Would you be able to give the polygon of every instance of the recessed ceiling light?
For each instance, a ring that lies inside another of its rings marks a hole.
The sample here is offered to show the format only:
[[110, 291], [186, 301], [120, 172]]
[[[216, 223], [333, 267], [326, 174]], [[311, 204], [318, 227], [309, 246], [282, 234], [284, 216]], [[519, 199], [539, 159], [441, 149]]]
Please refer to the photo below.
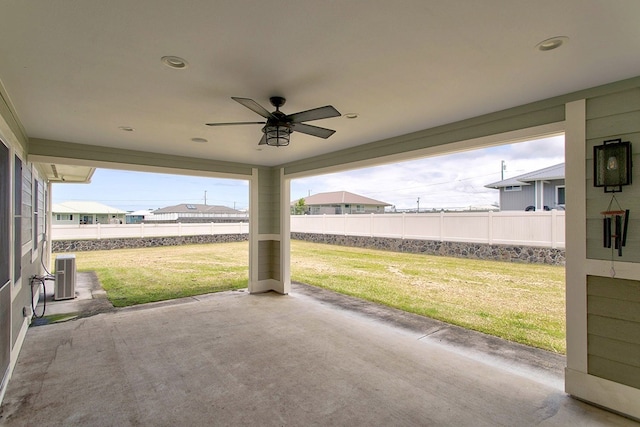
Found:
[[548, 51], [556, 49], [569, 41], [569, 38], [565, 36], [558, 36], [551, 38], [547, 39], [537, 44], [536, 47], [539, 51]]
[[178, 69], [183, 69], [187, 68], [188, 64], [187, 61], [182, 58], [175, 56], [163, 56], [161, 59], [162, 63], [171, 68]]
[[129, 126], [120, 126], [117, 128], [123, 131], [129, 132], [133, 132], [135, 129]]
[[208, 142], [208, 140], [204, 138], [196, 137], [192, 138], [191, 139], [192, 142], [200, 143], [204, 143]]
[[356, 119], [358, 117], [358, 113], [347, 113], [342, 116], [348, 119]]

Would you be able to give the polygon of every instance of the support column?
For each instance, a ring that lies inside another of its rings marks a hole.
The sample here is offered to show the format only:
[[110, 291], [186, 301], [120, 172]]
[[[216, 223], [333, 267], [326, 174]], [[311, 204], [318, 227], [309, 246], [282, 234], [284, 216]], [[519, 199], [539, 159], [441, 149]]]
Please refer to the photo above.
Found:
[[272, 290], [282, 294], [288, 294], [291, 286], [290, 279], [290, 260], [289, 181], [284, 179], [283, 170], [276, 168], [253, 168], [250, 187], [249, 276], [249, 292], [253, 294]]

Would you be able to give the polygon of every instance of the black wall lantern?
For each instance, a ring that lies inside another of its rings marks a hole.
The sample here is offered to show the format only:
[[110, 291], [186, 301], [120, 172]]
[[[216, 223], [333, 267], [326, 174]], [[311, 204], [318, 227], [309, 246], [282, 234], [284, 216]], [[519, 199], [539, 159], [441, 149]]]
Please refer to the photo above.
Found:
[[[599, 146], [594, 146], [594, 187], [604, 187], [605, 193], [614, 193], [622, 191], [622, 186], [631, 184], [631, 171], [632, 167], [631, 150], [631, 142], [619, 139], [605, 141]], [[601, 213], [603, 217], [603, 247], [612, 249], [612, 261], [611, 276], [615, 277], [615, 271], [613, 267], [613, 254], [616, 249], [618, 256], [622, 256], [622, 249], [626, 244], [629, 220], [630, 210], [621, 208], [614, 194], [612, 194], [607, 210]]]
[[631, 152], [631, 143], [628, 141], [622, 142], [621, 139], [604, 141], [603, 145], [594, 147], [594, 187], [604, 187], [604, 191], [608, 193], [622, 192], [622, 186], [631, 184], [631, 171], [632, 167]]

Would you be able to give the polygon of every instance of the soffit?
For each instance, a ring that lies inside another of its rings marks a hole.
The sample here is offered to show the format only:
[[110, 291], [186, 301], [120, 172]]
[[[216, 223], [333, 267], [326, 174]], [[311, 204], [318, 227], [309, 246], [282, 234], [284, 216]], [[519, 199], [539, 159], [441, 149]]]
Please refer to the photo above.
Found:
[[[0, 24], [0, 79], [28, 137], [171, 155], [268, 166], [284, 164], [524, 104], [631, 77], [640, 75], [640, 26], [635, 22], [640, 14], [640, 1], [579, 0], [522, 2], [487, 0], [482, 2], [406, 0], [399, 3], [356, 0], [345, 2], [320, 2], [313, 0], [266, 2], [242, 0], [232, 2], [147, 0], [25, 1], [3, 1]], [[289, 148], [259, 147], [260, 125], [207, 128], [203, 123], [261, 120], [256, 114], [231, 100], [231, 95], [252, 98], [271, 110], [268, 97], [280, 94], [288, 99], [283, 111], [290, 113], [330, 104], [343, 113], [359, 113], [358, 119], [334, 118], [310, 123], [337, 130], [327, 141], [294, 132]], [[569, 43], [557, 50], [542, 53], [534, 48], [539, 41], [558, 35], [570, 37]], [[185, 70], [168, 69], [159, 61], [163, 55], [178, 55], [190, 63]], [[121, 131], [120, 126], [132, 126], [133, 132]], [[206, 138], [206, 143], [192, 142], [191, 138]]]

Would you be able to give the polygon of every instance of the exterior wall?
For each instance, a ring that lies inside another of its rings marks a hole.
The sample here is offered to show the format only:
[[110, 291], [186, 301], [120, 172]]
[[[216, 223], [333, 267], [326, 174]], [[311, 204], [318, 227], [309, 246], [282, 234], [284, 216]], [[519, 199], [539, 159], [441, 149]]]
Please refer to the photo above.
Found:
[[[46, 185], [37, 168], [27, 160], [21, 135], [18, 130], [5, 121], [4, 105], [0, 99], [0, 143], [2, 147], [4, 160], [1, 166], [5, 171], [2, 182], [3, 187], [1, 200], [3, 221], [2, 230], [3, 236], [3, 246], [0, 252], [2, 272], [0, 287], [0, 348], [2, 352], [0, 359], [0, 401], [5, 393], [7, 384], [16, 361], [29, 324], [32, 303], [31, 278], [36, 275], [42, 277], [46, 274], [42, 264], [48, 265], [49, 261], [48, 252], [43, 244], [46, 230]], [[39, 294], [39, 285], [34, 290], [37, 298]], [[16, 185], [19, 178], [22, 185]], [[15, 161], [17, 155], [21, 162]], [[15, 169], [20, 165], [22, 170]]]
[[640, 389], [640, 332], [640, 281], [588, 276], [587, 281], [588, 309], [588, 358], [589, 374]]
[[535, 185], [521, 185], [521, 191], [506, 191], [504, 188], [500, 188], [500, 211], [524, 211], [527, 206], [535, 206]]
[[[602, 216], [599, 212], [606, 211], [612, 198], [611, 193], [604, 193], [603, 188], [593, 186], [593, 147], [601, 144], [607, 140], [620, 138], [624, 141], [630, 141], [635, 149], [632, 156], [634, 167], [632, 171], [632, 185], [624, 186], [622, 192], [615, 194], [616, 199], [622, 209], [630, 209], [630, 219], [626, 246], [623, 251], [622, 257], [614, 256], [614, 261], [640, 263], [640, 88], [591, 99], [587, 103], [587, 116], [586, 179], [587, 259], [612, 260], [612, 250], [603, 247], [602, 236]], [[614, 202], [613, 207], [618, 207]]]
[[534, 263], [557, 265], [565, 265], [565, 252], [561, 249], [504, 245], [493, 245], [476, 243], [456, 242], [443, 242], [439, 241], [375, 237], [335, 235], [291, 232], [292, 239], [312, 242], [371, 249], [387, 250], [397, 252], [456, 257], [461, 258], [479, 259], [511, 262]]
[[[579, 397], [636, 417], [640, 419], [640, 407], [630, 402], [640, 402], [640, 369], [634, 356], [629, 356], [630, 351], [637, 357], [637, 339], [640, 335], [640, 323], [637, 318], [638, 278], [640, 274], [640, 221], [634, 218], [634, 212], [640, 212], [640, 170], [635, 167], [631, 185], [623, 187], [623, 192], [614, 194], [621, 209], [630, 209], [631, 214], [626, 245], [621, 256], [602, 246], [602, 211], [608, 210], [613, 195], [593, 186], [593, 148], [607, 140], [620, 138], [637, 147], [640, 142], [640, 83], [635, 87], [586, 99], [586, 119], [584, 145], [585, 158], [581, 183], [584, 196], [582, 208], [583, 228], [575, 230], [585, 238], [582, 259], [578, 257], [570, 264], [574, 267], [568, 270], [567, 321], [567, 391]], [[636, 153], [632, 158], [637, 166], [640, 158]], [[612, 355], [612, 342], [620, 350]], [[582, 291], [587, 295], [586, 301], [580, 299]], [[573, 197], [571, 186], [567, 197]]]

